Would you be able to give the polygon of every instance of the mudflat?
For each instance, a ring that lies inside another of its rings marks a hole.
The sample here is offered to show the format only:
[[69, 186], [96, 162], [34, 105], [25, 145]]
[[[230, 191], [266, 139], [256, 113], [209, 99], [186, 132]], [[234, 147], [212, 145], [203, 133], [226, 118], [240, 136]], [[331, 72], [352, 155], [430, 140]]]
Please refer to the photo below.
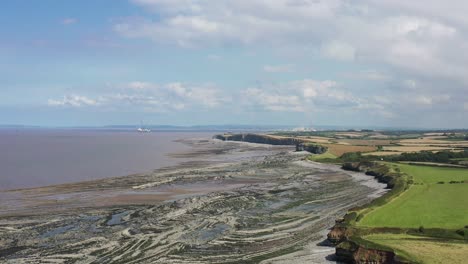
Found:
[[325, 165], [306, 161], [307, 153], [293, 152], [292, 147], [192, 139], [180, 142], [191, 146], [191, 150], [177, 155], [183, 158], [191, 158], [190, 162], [160, 169], [148, 173], [69, 184], [2, 192], [0, 210], [0, 263], [28, 262], [107, 263], [275, 263], [326, 263], [332, 261], [334, 249], [322, 246], [327, 229], [333, 225], [335, 219], [345, 213], [349, 208], [362, 205], [383, 192], [384, 185], [378, 184], [370, 177], [342, 171], [334, 165]]

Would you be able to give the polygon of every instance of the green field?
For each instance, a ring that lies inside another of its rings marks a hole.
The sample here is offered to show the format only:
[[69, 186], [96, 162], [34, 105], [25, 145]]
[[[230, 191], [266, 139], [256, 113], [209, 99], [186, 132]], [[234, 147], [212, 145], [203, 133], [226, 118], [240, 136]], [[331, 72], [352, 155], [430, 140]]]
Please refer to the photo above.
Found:
[[320, 161], [328, 159], [335, 159], [338, 157], [327, 151], [326, 153], [321, 154], [317, 155], [313, 155], [309, 156], [309, 160], [314, 161]]
[[455, 159], [450, 159], [453, 161], [468, 161], [468, 158], [453, 158]]
[[457, 241], [451, 241], [435, 239], [430, 239], [422, 237], [399, 234], [372, 234], [374, 235], [365, 236], [364, 239], [395, 249], [398, 255], [414, 260], [420, 263], [465, 263], [468, 259], [468, 243]]
[[[460, 168], [445, 168], [425, 166], [405, 165], [399, 165], [401, 171], [409, 175], [413, 176], [414, 182], [409, 189], [389, 203], [375, 209], [364, 216], [357, 224], [358, 226], [377, 227], [417, 228], [421, 226], [425, 228], [441, 228], [458, 229], [468, 225], [468, 169]], [[461, 183], [449, 184], [450, 181], [465, 182]], [[439, 184], [442, 180], [445, 184]]]

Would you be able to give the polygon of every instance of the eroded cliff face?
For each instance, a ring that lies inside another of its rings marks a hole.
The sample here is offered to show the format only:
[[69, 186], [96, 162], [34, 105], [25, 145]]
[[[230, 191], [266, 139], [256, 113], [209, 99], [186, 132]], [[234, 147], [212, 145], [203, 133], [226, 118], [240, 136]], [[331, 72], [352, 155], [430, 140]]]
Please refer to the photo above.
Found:
[[301, 144], [296, 144], [296, 151], [307, 151], [314, 154], [321, 154], [327, 152], [328, 148], [324, 146], [316, 144], [312, 144], [300, 143]]
[[367, 175], [374, 176], [372, 177], [376, 178], [379, 182], [387, 184], [387, 188], [392, 189], [394, 186], [395, 175], [389, 173], [389, 169], [385, 165], [381, 165], [377, 163], [373, 162], [347, 162], [342, 165], [342, 169], [346, 170], [359, 172], [363, 172]]
[[248, 134], [233, 134], [215, 135], [214, 138], [225, 141], [237, 141], [253, 143], [275, 145], [291, 145], [296, 146], [296, 151], [307, 151], [311, 153], [318, 154], [324, 153], [329, 149], [325, 146], [316, 144], [312, 144], [305, 141], [301, 139], [293, 138], [281, 137], [277, 137], [268, 135], [254, 134], [246, 133]]
[[233, 134], [215, 135], [214, 138], [219, 139], [225, 141], [240, 141], [245, 142], [262, 144], [279, 145], [294, 145], [298, 144], [303, 143], [303, 140], [292, 138], [275, 137], [267, 135], [253, 134], [248, 133], [246, 134]]
[[410, 263], [399, 259], [393, 251], [388, 250], [367, 248], [351, 241], [347, 240], [337, 245], [336, 250], [336, 254], [337, 260], [347, 263], [366, 264], [407, 264]]
[[334, 244], [335, 245], [339, 244], [341, 242], [345, 241], [347, 238], [347, 227], [335, 225], [328, 234], [327, 236], [328, 240]]

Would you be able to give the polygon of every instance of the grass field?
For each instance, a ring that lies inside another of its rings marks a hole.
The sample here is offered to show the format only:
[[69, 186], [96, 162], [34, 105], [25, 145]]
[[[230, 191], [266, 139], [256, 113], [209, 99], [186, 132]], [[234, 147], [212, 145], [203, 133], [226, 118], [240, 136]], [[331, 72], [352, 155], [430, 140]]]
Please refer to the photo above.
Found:
[[330, 139], [331, 140], [333, 139], [324, 137], [304, 136], [298, 136], [297, 138], [301, 139], [306, 140], [313, 143], [331, 143]]
[[376, 156], [388, 156], [399, 155], [403, 153], [404, 152], [387, 151], [375, 151], [377, 152], [373, 152], [363, 153], [363, 156], [373, 155]]
[[335, 159], [338, 157], [329, 152], [327, 152], [322, 154], [317, 155], [313, 155], [309, 156], [309, 160], [314, 161], [319, 161], [327, 159]]
[[352, 152], [371, 152], [376, 150], [378, 148], [371, 146], [356, 146], [352, 145], [332, 144], [321, 144], [324, 146], [328, 147], [328, 151], [332, 154], [338, 157], [339, 157], [345, 153]]
[[458, 158], [454, 159], [450, 159], [452, 160], [457, 161], [468, 161], [468, 158]]
[[367, 139], [340, 139], [339, 138], [338, 143], [343, 143], [358, 146], [370, 146], [387, 145], [391, 145], [393, 141], [389, 140], [385, 140]]
[[[379, 227], [417, 228], [423, 226], [426, 228], [447, 228], [456, 229], [461, 228], [468, 224], [468, 169], [460, 168], [445, 168], [425, 166], [406, 165], [400, 164], [399, 166], [402, 172], [412, 176], [415, 184], [411, 185], [410, 189], [405, 192], [387, 204], [377, 208], [364, 216], [357, 224], [358, 226]], [[463, 183], [449, 184], [450, 181], [466, 181]], [[445, 184], [438, 184], [443, 181]]]
[[429, 239], [421, 237], [401, 234], [375, 234], [364, 237], [364, 239], [386, 246], [393, 248], [400, 255], [417, 261], [417, 262], [430, 264], [441, 263], [466, 263], [468, 260], [468, 243], [457, 241], [450, 241], [433, 239]]
[[387, 151], [409, 152], [431, 151], [435, 151], [450, 150], [453, 148], [449, 147], [429, 146], [384, 146], [383, 149]]

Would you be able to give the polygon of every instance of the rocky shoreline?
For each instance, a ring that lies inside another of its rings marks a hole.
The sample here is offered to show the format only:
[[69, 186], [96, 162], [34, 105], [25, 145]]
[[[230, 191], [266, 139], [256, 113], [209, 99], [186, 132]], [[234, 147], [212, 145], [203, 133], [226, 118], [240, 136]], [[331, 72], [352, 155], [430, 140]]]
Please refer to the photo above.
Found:
[[305, 140], [296, 138], [285, 137], [269, 135], [261, 134], [257, 134], [248, 133], [244, 134], [229, 134], [215, 135], [213, 138], [224, 141], [232, 141], [254, 143], [258, 144], [281, 145], [292, 145], [296, 147], [296, 151], [306, 151], [315, 154], [321, 154], [326, 152], [328, 148], [322, 145], [316, 144], [312, 144]]
[[8, 194], [14, 197], [2, 204], [0, 215], [0, 263], [26, 262], [31, 263], [54, 262], [83, 263], [223, 263], [326, 263], [333, 260], [332, 248], [319, 247], [327, 229], [350, 208], [366, 204], [382, 192], [383, 188], [370, 177], [357, 173], [342, 171], [339, 167], [304, 161], [308, 153], [294, 151], [292, 147], [249, 144], [211, 140], [187, 140], [186, 144], [194, 145], [194, 151], [182, 155], [197, 157], [194, 161], [174, 167], [161, 169], [152, 173], [80, 183], [17, 191]]

